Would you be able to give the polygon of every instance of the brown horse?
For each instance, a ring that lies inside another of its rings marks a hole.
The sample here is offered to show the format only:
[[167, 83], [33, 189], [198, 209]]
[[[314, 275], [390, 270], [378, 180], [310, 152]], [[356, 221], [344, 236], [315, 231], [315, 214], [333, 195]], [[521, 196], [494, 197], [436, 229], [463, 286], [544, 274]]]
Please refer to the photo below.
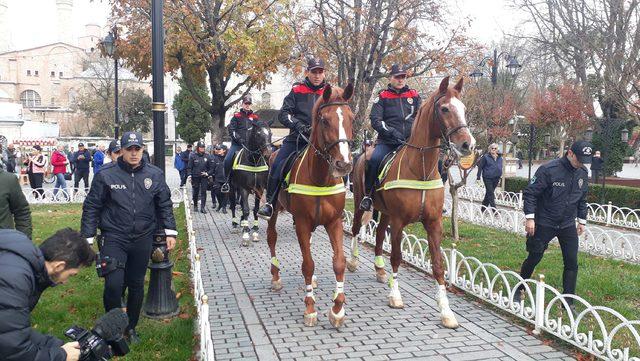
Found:
[[[475, 140], [469, 131], [465, 118], [465, 106], [459, 99], [463, 86], [463, 78], [453, 88], [449, 88], [449, 76], [441, 81], [438, 91], [434, 92], [422, 105], [417, 114], [410, 137], [404, 146], [400, 148], [388, 171], [388, 175], [375, 193], [374, 206], [381, 214], [376, 232], [375, 263], [378, 282], [386, 282], [382, 247], [387, 229], [390, 224], [391, 246], [391, 259], [393, 275], [389, 282], [391, 290], [388, 296], [390, 308], [403, 308], [403, 303], [399, 289], [397, 272], [402, 259], [401, 245], [404, 226], [414, 222], [421, 222], [428, 234], [429, 249], [433, 272], [438, 287], [437, 300], [443, 325], [449, 328], [456, 328], [459, 324], [450, 308], [446, 293], [442, 256], [440, 248], [442, 237], [442, 212], [444, 200], [444, 190], [437, 167], [438, 157], [440, 149], [452, 149], [459, 155], [471, 154], [475, 145]], [[362, 223], [363, 212], [357, 207], [364, 195], [364, 181], [365, 157], [360, 157], [353, 172], [355, 211], [351, 235], [358, 236]], [[357, 256], [349, 260], [349, 270], [354, 271], [357, 265]]]
[[347, 102], [353, 94], [353, 87], [350, 83], [344, 90], [337, 87], [325, 86], [323, 94], [314, 105], [310, 141], [310, 145], [302, 156], [295, 161], [291, 170], [288, 188], [281, 191], [273, 215], [268, 222], [267, 237], [271, 255], [272, 290], [277, 291], [282, 287], [275, 247], [277, 239], [276, 226], [278, 211], [287, 210], [294, 216], [296, 232], [303, 258], [302, 269], [306, 286], [304, 324], [308, 326], [317, 325], [317, 313], [315, 309], [315, 298], [313, 294], [314, 264], [310, 247], [311, 234], [317, 226], [322, 225], [328, 233], [334, 253], [333, 264], [336, 281], [333, 306], [327, 314], [332, 326], [340, 327], [345, 319], [344, 271], [346, 262], [343, 247], [343, 212], [345, 204], [345, 189], [342, 178], [351, 172], [352, 164], [349, 144], [352, 138], [352, 124], [354, 116]]

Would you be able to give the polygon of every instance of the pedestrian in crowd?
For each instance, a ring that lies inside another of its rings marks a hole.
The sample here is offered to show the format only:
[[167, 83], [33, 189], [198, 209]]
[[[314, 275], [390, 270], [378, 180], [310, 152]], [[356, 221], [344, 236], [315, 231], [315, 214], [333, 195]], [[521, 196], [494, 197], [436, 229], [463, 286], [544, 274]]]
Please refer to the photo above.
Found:
[[20, 158], [20, 153], [16, 149], [14, 145], [12, 144], [8, 144], [6, 152], [6, 159], [5, 170], [9, 173], [16, 173], [18, 161], [18, 158]]
[[421, 104], [421, 98], [416, 90], [411, 88], [407, 85], [408, 73], [407, 68], [398, 64], [393, 64], [391, 70], [391, 75], [386, 89], [380, 91], [372, 107], [370, 115], [371, 126], [375, 129], [378, 134], [375, 148], [365, 170], [365, 194], [359, 206], [360, 210], [369, 211], [373, 208], [374, 189], [382, 162], [385, 157], [399, 147], [409, 138], [414, 121]]
[[209, 157], [205, 151], [205, 144], [202, 142], [197, 142], [196, 151], [190, 154], [189, 161], [187, 165], [187, 171], [190, 176], [191, 174], [191, 181], [193, 189], [193, 195], [194, 209], [198, 210], [198, 202], [200, 199], [200, 213], [207, 213], [206, 209], [205, 209], [209, 174], [212, 174], [211, 169], [212, 166]]
[[96, 149], [93, 155], [93, 162], [94, 176], [99, 173], [100, 170], [104, 163], [105, 157], [105, 149], [104, 145], [100, 144]]
[[40, 145], [35, 145], [32, 152], [24, 163], [27, 168], [27, 172], [30, 185], [33, 190], [33, 194], [40, 199], [44, 199], [44, 191], [42, 187], [44, 175], [48, 162], [46, 155], [42, 154], [42, 149]]
[[71, 173], [74, 174], [75, 172], [75, 153], [74, 148], [72, 145], [67, 153], [67, 158], [69, 161], [70, 162], [69, 165]]
[[177, 146], [176, 149], [174, 157], [174, 166], [176, 170], [178, 170], [179, 175], [181, 182], [181, 188], [182, 186], [182, 180], [184, 177], [185, 179], [184, 174], [186, 171], [186, 166], [187, 164], [182, 160], [181, 156], [182, 150], [180, 146]]
[[53, 167], [53, 173], [55, 177], [55, 185], [53, 193], [55, 199], [57, 200], [59, 192], [63, 193], [66, 200], [70, 197], [66, 192], [66, 182], [65, 175], [67, 172], [67, 166], [69, 162], [64, 151], [64, 145], [59, 144], [56, 149], [53, 153], [51, 157], [51, 164]]
[[601, 153], [599, 150], [594, 152], [591, 163], [590, 170], [591, 168], [592, 177], [592, 181], [594, 184], [598, 184], [600, 176], [603, 174], [604, 168], [604, 161], [602, 157], [601, 158]]
[[180, 157], [183, 162], [185, 166], [184, 170], [181, 174], [181, 180], [180, 187], [183, 187], [186, 183], [187, 178], [189, 174], [188, 174], [186, 166], [188, 164], [190, 155], [192, 151], [192, 144], [188, 144], [185, 151], [184, 151], [180, 153]]
[[208, 188], [209, 192], [210, 190], [212, 203], [211, 206], [214, 211], [217, 205], [217, 201], [215, 195], [215, 188], [216, 184], [215, 179], [215, 173], [217, 169], [218, 164], [216, 162], [217, 159], [215, 157], [217, 150], [215, 150], [220, 148], [219, 144], [214, 146], [212, 145], [210, 149], [209, 156], [209, 160], [210, 158], [212, 172], [209, 176], [208, 181]]
[[79, 232], [66, 228], [59, 231], [47, 239], [37, 248], [26, 235], [14, 230], [0, 230], [0, 264], [3, 270], [0, 274], [0, 340], [0, 354], [5, 361], [47, 360], [56, 361], [74, 361], [79, 360], [81, 352], [78, 342], [67, 343], [53, 336], [41, 334], [31, 326], [31, 313], [37, 304], [41, 295], [47, 288], [65, 283], [79, 272], [80, 268], [92, 266], [95, 254]]
[[32, 225], [31, 214], [29, 204], [23, 192], [18, 179], [15, 175], [0, 168], [0, 229], [15, 229], [25, 234], [31, 239], [32, 233]]
[[516, 154], [516, 156], [518, 160], [518, 169], [522, 169], [523, 167], [523, 154], [521, 150], [518, 150]]
[[90, 165], [92, 158], [89, 150], [85, 148], [84, 143], [78, 143], [78, 151], [74, 154], [73, 158], [75, 163], [74, 184], [74, 191], [77, 191], [79, 188], [80, 180], [84, 182], [85, 193], [88, 192], [89, 185]]
[[489, 146], [488, 151], [480, 160], [477, 165], [478, 170], [477, 175], [477, 182], [482, 178], [485, 188], [485, 194], [481, 208], [483, 212], [488, 207], [496, 208], [494, 193], [502, 175], [503, 161], [502, 155], [498, 153], [498, 145], [494, 143]]
[[224, 163], [225, 159], [225, 154], [221, 145], [217, 145], [214, 149], [214, 153], [212, 157], [213, 169], [214, 169], [213, 184], [211, 191], [211, 198], [217, 201], [218, 206], [216, 211], [225, 214], [227, 213], [227, 204], [228, 192], [223, 192], [222, 188], [223, 184], [227, 181]]
[[[575, 294], [577, 278], [579, 237], [585, 230], [587, 211], [586, 199], [588, 190], [588, 172], [584, 165], [591, 162], [593, 146], [587, 141], [576, 141], [562, 158], [551, 161], [539, 167], [523, 194], [527, 237], [526, 248], [529, 255], [522, 265], [520, 274], [523, 279], [530, 278], [536, 266], [540, 261], [551, 240], [557, 236], [561, 248], [564, 266], [563, 277], [563, 294]], [[573, 298], [567, 297], [566, 300], [574, 312]], [[521, 297], [519, 289], [515, 296], [515, 301], [519, 302]], [[578, 223], [576, 227], [576, 218]]]
[[153, 164], [152, 159], [149, 153], [146, 148], [146, 146], [143, 146], [143, 151], [142, 156], [145, 162], [146, 162], [149, 164]]
[[0, 168], [7, 169], [8, 161], [8, 155], [7, 151], [2, 144], [1, 142], [0, 144]]
[[105, 163], [108, 163], [117, 162], [118, 157], [121, 155], [121, 151], [120, 142], [119, 140], [115, 140], [111, 141], [107, 150], [107, 156], [108, 156], [105, 160], [105, 161], [109, 161]]
[[140, 340], [136, 331], [144, 296], [144, 280], [151, 252], [154, 235], [158, 230], [164, 230], [168, 250], [174, 249], [177, 234], [170, 191], [165, 181], [163, 172], [158, 168], [146, 162], [142, 155], [143, 138], [141, 134], [136, 132], [125, 132], [121, 138], [122, 154], [117, 160], [115, 164], [104, 167], [95, 177], [88, 195], [83, 205], [81, 224], [81, 232], [90, 244], [100, 227], [102, 240], [98, 243], [103, 257], [108, 256], [116, 262], [117, 267], [105, 276], [105, 286], [103, 296], [105, 311], [120, 307], [124, 286], [128, 291], [126, 306], [129, 322], [126, 334], [130, 342], [136, 343]]

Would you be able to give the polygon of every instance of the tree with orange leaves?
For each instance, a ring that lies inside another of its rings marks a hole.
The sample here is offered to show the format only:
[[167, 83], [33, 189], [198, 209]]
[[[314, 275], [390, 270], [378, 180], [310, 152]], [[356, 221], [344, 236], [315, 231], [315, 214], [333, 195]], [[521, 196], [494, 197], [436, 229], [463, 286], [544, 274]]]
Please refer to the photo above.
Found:
[[[290, 57], [293, 40], [292, 29], [282, 23], [283, 15], [288, 9], [288, 0], [174, 0], [165, 2], [164, 12], [166, 71], [181, 75], [186, 88], [201, 107], [212, 115], [212, 141], [219, 141], [224, 133], [226, 112], [254, 87], [261, 87], [270, 81], [270, 74], [275, 73], [280, 65], [286, 64]], [[117, 49], [118, 55], [136, 75], [143, 78], [149, 76], [151, 71], [151, 41], [150, 0], [112, 0], [112, 17], [117, 20], [120, 37]], [[197, 85], [206, 79], [211, 95], [210, 101], [202, 97]]]
[[529, 110], [526, 117], [538, 127], [550, 129], [552, 138], [560, 141], [560, 154], [564, 153], [565, 142], [570, 139], [575, 139], [581, 135], [590, 125], [590, 121], [594, 114], [592, 103], [585, 96], [583, 90], [580, 86], [572, 82], [565, 82], [557, 86], [535, 93], [530, 102]]

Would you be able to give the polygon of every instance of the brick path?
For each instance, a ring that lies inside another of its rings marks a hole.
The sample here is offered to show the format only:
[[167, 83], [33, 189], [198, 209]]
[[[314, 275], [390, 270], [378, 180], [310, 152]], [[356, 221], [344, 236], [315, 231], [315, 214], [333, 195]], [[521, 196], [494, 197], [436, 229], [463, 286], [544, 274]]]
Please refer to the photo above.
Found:
[[405, 304], [404, 310], [395, 310], [388, 307], [386, 297], [388, 291], [385, 285], [375, 282], [372, 249], [361, 247], [360, 266], [356, 273], [346, 273], [345, 289], [347, 322], [343, 328], [336, 330], [329, 324], [326, 313], [330, 306], [335, 283], [331, 262], [332, 252], [328, 238], [322, 229], [317, 230], [313, 237], [312, 247], [319, 286], [315, 291], [319, 321], [317, 327], [309, 328], [303, 325], [303, 283], [300, 252], [289, 214], [279, 217], [277, 254], [282, 266], [283, 289], [277, 293], [270, 291], [269, 253], [264, 234], [267, 222], [261, 221], [261, 241], [248, 247], [240, 247], [240, 235], [230, 233], [230, 216], [210, 212], [206, 215], [195, 213], [194, 225], [202, 262], [203, 281], [209, 297], [211, 327], [216, 360], [320, 360], [343, 359], [381, 360], [398, 359], [429, 360], [549, 360], [572, 359], [566, 352], [555, 348], [528, 334], [524, 328], [513, 324], [491, 311], [461, 297], [450, 294], [451, 307], [457, 315], [461, 326], [454, 331], [441, 327], [434, 297], [435, 288], [433, 279], [418, 271], [404, 266], [399, 270], [400, 286]]

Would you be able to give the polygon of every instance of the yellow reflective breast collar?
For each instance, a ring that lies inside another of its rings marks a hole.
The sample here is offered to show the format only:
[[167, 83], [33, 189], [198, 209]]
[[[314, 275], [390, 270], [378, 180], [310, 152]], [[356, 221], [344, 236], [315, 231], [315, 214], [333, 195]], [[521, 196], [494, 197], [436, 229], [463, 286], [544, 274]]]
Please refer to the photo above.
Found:
[[[436, 179], [423, 181], [419, 180], [400, 179], [400, 174], [401, 166], [405, 153], [403, 148], [402, 153], [399, 159], [398, 171], [397, 172], [396, 179], [394, 180], [383, 183], [377, 190], [405, 189], [424, 190], [438, 189], [444, 187], [443, 183], [441, 179]], [[389, 169], [391, 167], [391, 163], [393, 163], [394, 159], [391, 159], [389, 163], [387, 164]], [[386, 171], [388, 172], [388, 168]]]
[[257, 173], [262, 172], [268, 171], [269, 169], [267, 165], [265, 164], [261, 166], [252, 166], [240, 164], [240, 162], [241, 156], [245, 149], [241, 149], [235, 156], [232, 168], [234, 170], [239, 170]]

